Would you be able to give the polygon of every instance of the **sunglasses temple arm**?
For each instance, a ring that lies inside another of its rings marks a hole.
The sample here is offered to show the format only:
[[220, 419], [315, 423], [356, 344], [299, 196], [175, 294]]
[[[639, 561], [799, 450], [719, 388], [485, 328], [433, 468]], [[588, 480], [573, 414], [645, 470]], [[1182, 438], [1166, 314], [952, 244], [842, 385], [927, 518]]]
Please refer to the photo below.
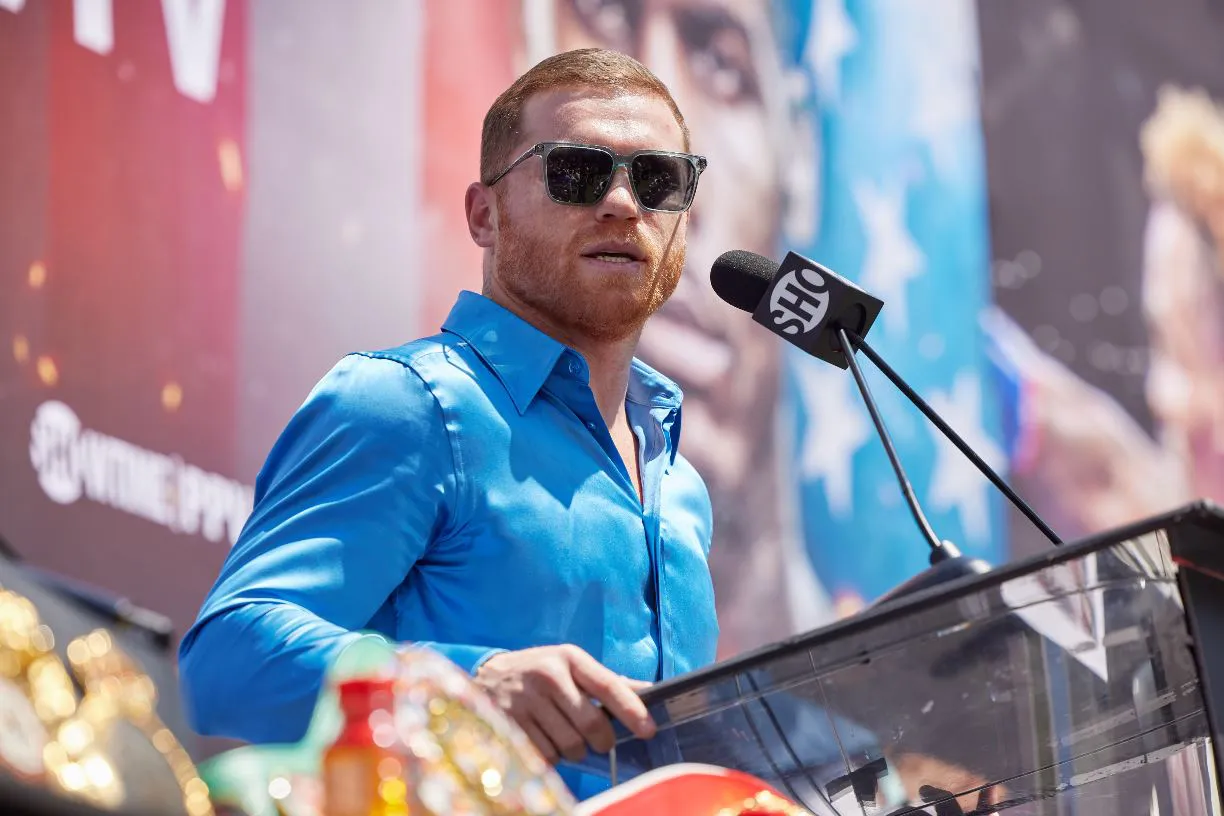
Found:
[[508, 174], [520, 164], [540, 152], [538, 146], [534, 146], [519, 156], [499, 174], [486, 184], [491, 187]]

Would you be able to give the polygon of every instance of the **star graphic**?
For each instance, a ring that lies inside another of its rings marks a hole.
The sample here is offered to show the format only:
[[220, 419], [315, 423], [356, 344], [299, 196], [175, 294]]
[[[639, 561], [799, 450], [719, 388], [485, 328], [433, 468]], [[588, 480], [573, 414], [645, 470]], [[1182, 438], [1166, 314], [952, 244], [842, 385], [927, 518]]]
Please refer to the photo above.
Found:
[[973, 128], [978, 118], [978, 41], [976, 13], [972, 0], [925, 0], [920, 25], [927, 35], [918, 35], [915, 41], [931, 43], [913, 63], [914, 90], [909, 118], [914, 133], [926, 143], [937, 171], [944, 175], [952, 173], [964, 156], [965, 139], [973, 138]]
[[[993, 489], [992, 485], [960, 451], [933, 425], [927, 424], [936, 446], [936, 459], [933, 469], [928, 498], [931, 507], [943, 511], [954, 509], [958, 512], [966, 537], [978, 542], [984, 542], [989, 534], [988, 491]], [[997, 470], [1004, 462], [1004, 453], [983, 428], [981, 385], [976, 374], [964, 370], [956, 376], [950, 392], [935, 391], [926, 398], [929, 404], [989, 466]]]
[[871, 438], [872, 426], [856, 393], [856, 386], [850, 373], [804, 356], [796, 363], [795, 373], [807, 422], [799, 465], [800, 476], [806, 480], [822, 482], [832, 517], [846, 520], [853, 511], [853, 459], [858, 450]]
[[811, 15], [803, 59], [813, 70], [818, 91], [826, 104], [834, 104], [841, 99], [841, 62], [858, 45], [858, 37], [845, 7], [845, 0], [816, 0], [815, 7]]
[[905, 225], [905, 192], [903, 188], [893, 187], [887, 189], [867, 183], [857, 183], [854, 189], [854, 196], [864, 228], [867, 245], [861, 276], [863, 286], [886, 302], [883, 312], [884, 324], [890, 335], [903, 336], [908, 328], [908, 310], [906, 284], [923, 272], [925, 259]]

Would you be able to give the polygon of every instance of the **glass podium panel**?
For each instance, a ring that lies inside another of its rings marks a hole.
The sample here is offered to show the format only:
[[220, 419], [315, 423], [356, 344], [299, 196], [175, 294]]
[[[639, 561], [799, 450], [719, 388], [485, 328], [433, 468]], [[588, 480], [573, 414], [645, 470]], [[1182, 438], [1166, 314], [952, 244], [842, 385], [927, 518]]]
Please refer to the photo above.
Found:
[[925, 812], [942, 815], [1001, 812], [1116, 816], [1220, 813], [1208, 715], [1167, 528], [1158, 528], [1119, 538], [1063, 548], [1045, 557], [895, 600], [841, 623], [649, 689], [643, 695], [661, 728], [653, 740], [638, 740], [622, 730], [615, 751], [586, 765], [619, 783], [658, 766], [692, 761], [733, 768], [756, 775], [816, 813], [842, 816]]

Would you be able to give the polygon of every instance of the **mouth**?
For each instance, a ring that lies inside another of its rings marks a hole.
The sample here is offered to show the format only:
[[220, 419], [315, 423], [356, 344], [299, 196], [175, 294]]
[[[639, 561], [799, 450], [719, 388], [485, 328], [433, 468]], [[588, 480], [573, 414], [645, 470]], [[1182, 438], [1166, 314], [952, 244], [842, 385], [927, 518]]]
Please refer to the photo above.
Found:
[[580, 253], [582, 257], [612, 264], [630, 264], [643, 262], [646, 254], [636, 245], [630, 242], [613, 241], [611, 242], [603, 242], [586, 247]]

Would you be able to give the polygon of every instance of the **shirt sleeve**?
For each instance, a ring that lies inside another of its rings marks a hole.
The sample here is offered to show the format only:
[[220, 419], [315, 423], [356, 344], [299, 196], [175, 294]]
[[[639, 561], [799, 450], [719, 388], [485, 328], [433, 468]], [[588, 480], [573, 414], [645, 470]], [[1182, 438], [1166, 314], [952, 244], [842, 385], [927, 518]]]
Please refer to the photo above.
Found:
[[[435, 397], [415, 371], [398, 361], [352, 354], [339, 362], [318, 384], [281, 434], [257, 479], [254, 510], [193, 625], [179, 645], [180, 683], [188, 719], [198, 732], [257, 742], [292, 742], [301, 738], [307, 729], [327, 668], [344, 648], [354, 642], [434, 540], [445, 537], [457, 522], [457, 478], [451, 441]], [[494, 651], [478, 645], [426, 643], [470, 672]]]

